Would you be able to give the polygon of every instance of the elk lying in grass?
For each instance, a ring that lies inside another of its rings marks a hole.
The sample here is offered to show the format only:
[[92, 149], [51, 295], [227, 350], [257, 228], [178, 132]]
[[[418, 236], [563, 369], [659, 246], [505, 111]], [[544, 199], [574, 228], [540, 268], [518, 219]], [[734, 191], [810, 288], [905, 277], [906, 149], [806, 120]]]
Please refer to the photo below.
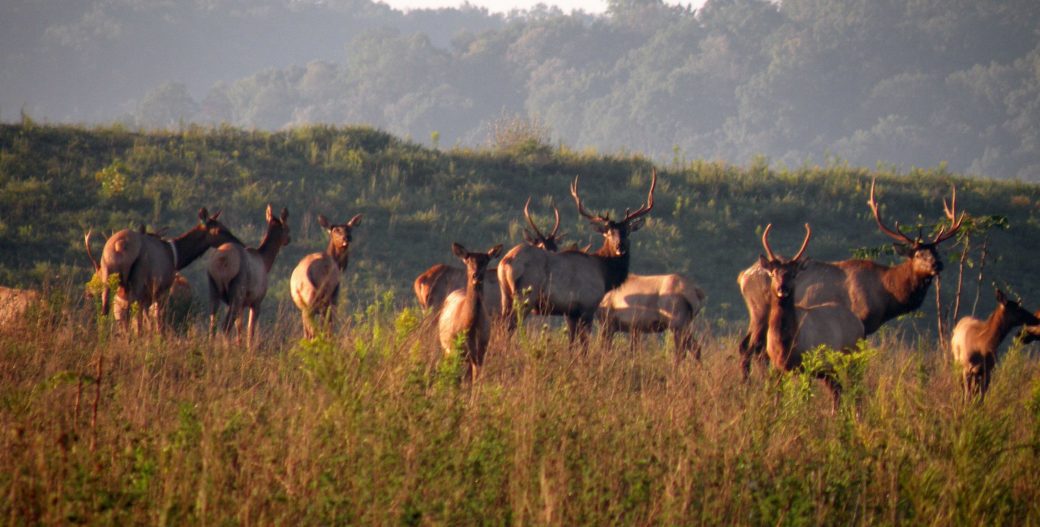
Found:
[[975, 396], [984, 396], [989, 384], [992, 371], [999, 357], [998, 350], [1002, 341], [1013, 328], [1023, 325], [1040, 325], [1040, 319], [1022, 307], [1019, 302], [1008, 299], [1002, 291], [996, 290], [997, 305], [992, 314], [984, 321], [970, 316], [961, 318], [956, 325], [951, 338], [951, 345], [954, 361], [961, 366], [965, 401]]
[[639, 333], [672, 331], [677, 362], [683, 358], [692, 350], [697, 360], [701, 360], [700, 349], [694, 340], [692, 325], [694, 319], [703, 306], [705, 296], [704, 291], [690, 280], [678, 274], [644, 276], [629, 274], [627, 280], [619, 287], [606, 293], [600, 304], [598, 315], [608, 335], [618, 331], [630, 332], [634, 344]]
[[291, 275], [290, 286], [291, 296], [295, 304], [301, 311], [305, 336], [312, 339], [315, 334], [315, 314], [323, 321], [328, 321], [331, 314], [331, 308], [337, 304], [339, 293], [339, 278], [348, 266], [350, 244], [352, 240], [352, 230], [359, 225], [362, 218], [362, 214], [358, 214], [343, 224], [331, 225], [324, 215], [318, 215], [318, 223], [329, 234], [329, 242], [325, 252], [318, 252], [307, 255], [298, 264]]
[[568, 250], [556, 253], [541, 249], [532, 250], [529, 245], [519, 245], [508, 252], [498, 267], [501, 296], [502, 315], [511, 329], [516, 322], [513, 312], [514, 302], [523, 291], [530, 289], [531, 308], [543, 315], [561, 315], [566, 317], [571, 341], [579, 334], [584, 341], [604, 295], [609, 291], [621, 285], [627, 279], [629, 270], [629, 235], [642, 227], [646, 215], [652, 210], [657, 176], [654, 169], [646, 204], [618, 221], [611, 220], [608, 215], [594, 215], [585, 210], [577, 191], [577, 177], [571, 186], [571, 193], [580, 214], [589, 220], [595, 230], [603, 234], [604, 240], [602, 247], [592, 254], [577, 250]]
[[[766, 353], [774, 367], [779, 371], [788, 372], [801, 367], [804, 353], [823, 345], [836, 350], [852, 349], [864, 335], [863, 324], [847, 307], [835, 302], [824, 303], [808, 306], [796, 305], [793, 289], [797, 278], [806, 268], [807, 262], [801, 260], [807, 248], [811, 235], [811, 228], [806, 224], [806, 236], [797, 254], [789, 260], [784, 260], [773, 253], [768, 242], [768, 235], [771, 229], [771, 223], [763, 233], [762, 241], [766, 256], [760, 256], [759, 264], [770, 278], [770, 306], [766, 342]], [[819, 372], [821, 378], [831, 391], [834, 408], [838, 405], [841, 387], [829, 372]]]
[[[90, 251], [90, 232], [85, 237], [87, 251], [102, 284], [107, 284], [110, 276], [119, 275], [116, 296], [117, 315], [122, 314], [124, 327], [128, 326], [130, 317], [125, 315], [133, 303], [140, 305], [139, 326], [145, 313], [152, 312], [155, 327], [162, 328], [168, 298], [178, 270], [187, 267], [210, 248], [229, 242], [240, 243], [237, 239], [218, 219], [220, 212], [210, 216], [206, 209], [201, 209], [198, 216], [201, 223], [180, 236], [170, 239], [140, 230], [124, 229], [111, 236], [106, 242], [100, 263], [96, 261]], [[108, 315], [113, 304], [108, 287], [101, 290], [102, 314]]]
[[[956, 214], [956, 188], [949, 207], [944, 199], [944, 213], [952, 224], [940, 230], [932, 240], [914, 239], [902, 233], [897, 222], [894, 228], [886, 227], [880, 215], [872, 182], [868, 204], [879, 229], [894, 240], [897, 253], [907, 259], [899, 265], [887, 266], [869, 260], [853, 259], [835, 262], [806, 261], [792, 287], [796, 301], [800, 304], [835, 302], [851, 310], [863, 324], [866, 335], [870, 335], [888, 320], [915, 310], [921, 306], [932, 281], [944, 268], [937, 251], [938, 245], [954, 236], [960, 228], [965, 216]], [[749, 374], [751, 358], [760, 355], [765, 343], [764, 339], [769, 313], [769, 281], [764, 269], [757, 263], [739, 274], [738, 282], [749, 313], [749, 328], [740, 345], [741, 366], [745, 377]]]
[[[241, 243], [228, 242], [217, 247], [209, 262], [208, 275], [210, 306], [210, 334], [215, 332], [217, 313], [222, 302], [229, 307], [221, 329], [228, 334], [244, 310], [248, 309], [247, 345], [252, 346], [260, 309], [268, 287], [268, 275], [281, 248], [290, 242], [287, 209], [283, 208], [279, 217], [274, 216], [271, 205], [267, 205], [266, 212], [267, 230], [258, 248], [246, 248]], [[238, 323], [238, 338], [241, 339], [241, 324]]]
[[[448, 295], [457, 290], [464, 290], [467, 283], [465, 268], [441, 264], [436, 264], [417, 277], [413, 284], [414, 291], [420, 305], [435, 312], [439, 311]], [[530, 249], [542, 249], [554, 252], [558, 250], [560, 219], [559, 211], [554, 203], [555, 224], [548, 236], [543, 234], [535, 224], [529, 213], [530, 197], [524, 207], [524, 216], [530, 227], [524, 229], [524, 238]], [[488, 268], [485, 273], [483, 298], [486, 309], [495, 317], [499, 317], [501, 313], [500, 286], [496, 268]]]
[[453, 243], [452, 251], [466, 266], [467, 283], [465, 290], [457, 290], [452, 292], [445, 301], [438, 319], [438, 333], [441, 346], [446, 354], [453, 352], [460, 334], [464, 335], [464, 343], [462, 349], [467, 365], [465, 379], [476, 380], [483, 363], [490, 335], [491, 318], [483, 305], [485, 272], [491, 260], [500, 254], [502, 246], [497, 245], [484, 253], [468, 251], [458, 243]]

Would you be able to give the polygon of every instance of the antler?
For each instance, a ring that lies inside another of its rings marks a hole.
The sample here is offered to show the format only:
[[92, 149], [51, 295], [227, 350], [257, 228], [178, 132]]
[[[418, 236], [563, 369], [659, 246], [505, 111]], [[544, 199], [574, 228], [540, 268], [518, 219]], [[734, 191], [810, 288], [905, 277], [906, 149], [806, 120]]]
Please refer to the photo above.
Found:
[[86, 251], [88, 256], [92, 263], [94, 271], [97, 272], [100, 266], [95, 258], [93, 257], [90, 245], [90, 239], [92, 235], [92, 229], [88, 229], [88, 230], [84, 237]]
[[[777, 261], [784, 262], [780, 258], [776, 257], [771, 248], [768, 241], [768, 236], [773, 224], [769, 223], [765, 229], [762, 236], [762, 242], [767, 258], [771, 261]], [[794, 257], [784, 263], [787, 263], [797, 261], [801, 258], [807, 249], [811, 236], [811, 228], [809, 223], [805, 223], [806, 235], [800, 248]]]
[[636, 211], [630, 214], [626, 209], [626, 216], [622, 222], [629, 222], [638, 218], [650, 212], [654, 205], [654, 192], [657, 180], [657, 176], [656, 167], [652, 167], [652, 179], [647, 201], [646, 204]]
[[555, 222], [552, 231], [549, 236], [551, 238], [556, 239], [560, 226], [560, 214], [554, 198], [551, 201], [552, 207], [554, 211]]
[[570, 187], [571, 194], [575, 201], [579, 213], [590, 221], [602, 223], [609, 223], [609, 218], [601, 215], [594, 215], [590, 213], [585, 209], [579, 196], [577, 190], [578, 176], [576, 176]]
[[882, 221], [875, 196], [875, 188], [876, 178], [873, 178], [871, 186], [870, 197], [867, 203], [873, 212], [874, 217], [880, 230], [897, 241], [911, 245], [915, 245], [915, 241], [906, 235], [899, 231], [899, 225], [898, 221], [894, 223], [895, 229], [887, 227]]
[[524, 212], [524, 216], [528, 224], [533, 230], [533, 232], [538, 238], [543, 239], [545, 238], [533, 221], [530, 215], [529, 210], [529, 206], [531, 199], [530, 195], [525, 204], [523, 212]]
[[955, 235], [960, 228], [967, 214], [963, 211], [958, 219], [956, 212], [956, 190], [955, 185], [951, 184], [952, 192], [951, 205], [947, 205], [945, 198], [943, 199], [944, 211], [945, 215], [951, 222], [949, 230], [944, 226], [935, 237], [932, 244], [938, 244]]

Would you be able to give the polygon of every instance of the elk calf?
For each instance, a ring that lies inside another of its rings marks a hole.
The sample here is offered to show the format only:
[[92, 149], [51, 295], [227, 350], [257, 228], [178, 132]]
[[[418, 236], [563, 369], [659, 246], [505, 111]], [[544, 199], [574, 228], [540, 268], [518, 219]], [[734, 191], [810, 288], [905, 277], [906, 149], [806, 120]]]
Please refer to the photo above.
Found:
[[700, 350], [693, 337], [692, 322], [703, 306], [705, 296], [704, 291], [687, 278], [677, 274], [643, 276], [630, 274], [627, 279], [620, 287], [606, 293], [600, 304], [598, 316], [608, 334], [620, 331], [630, 332], [634, 343], [639, 333], [672, 331], [677, 363], [692, 349], [697, 360], [701, 359]]
[[[787, 372], [801, 367], [804, 353], [824, 345], [836, 350], [851, 349], [864, 335], [863, 324], [849, 309], [837, 303], [826, 303], [809, 306], [796, 305], [793, 291], [795, 280], [805, 264], [801, 259], [808, 245], [811, 235], [811, 228], [806, 224], [806, 236], [799, 252], [789, 260], [784, 260], [774, 254], [768, 243], [768, 235], [771, 229], [771, 223], [763, 233], [762, 242], [767, 256], [760, 256], [759, 265], [767, 272], [770, 279], [770, 308], [766, 338], [766, 353], [774, 367], [780, 371]], [[821, 378], [831, 391], [833, 407], [837, 408], [840, 397], [841, 387], [829, 372], [821, 372]]]
[[[260, 309], [268, 287], [268, 275], [281, 248], [290, 242], [287, 209], [283, 208], [279, 217], [275, 217], [270, 204], [266, 208], [267, 231], [258, 248], [247, 248], [239, 243], [229, 242], [217, 247], [213, 256], [209, 261], [208, 276], [210, 303], [210, 334], [215, 332], [217, 314], [221, 303], [227, 304], [228, 310], [222, 326], [224, 332], [228, 334], [245, 309], [249, 310], [247, 329], [247, 346], [252, 346]], [[238, 338], [241, 339], [241, 324], [238, 324]]]
[[951, 345], [954, 361], [961, 366], [965, 401], [977, 395], [983, 398], [988, 387], [992, 370], [999, 358], [998, 348], [1008, 333], [1016, 326], [1040, 324], [1040, 319], [1022, 307], [1019, 302], [1008, 299], [1002, 291], [996, 290], [997, 305], [992, 314], [984, 321], [970, 316], [961, 318], [956, 325], [951, 338]]
[[348, 265], [350, 244], [352, 240], [352, 230], [359, 225], [362, 218], [362, 214], [357, 214], [345, 224], [331, 225], [324, 215], [317, 216], [319, 225], [326, 230], [329, 236], [329, 242], [325, 252], [318, 252], [307, 255], [298, 264], [291, 275], [290, 284], [290, 293], [295, 304], [301, 311], [305, 336], [312, 339], [316, 330], [314, 316], [318, 316], [324, 321], [330, 320], [331, 308], [337, 304], [339, 292], [339, 277]]
[[502, 246], [498, 244], [485, 253], [469, 252], [458, 243], [453, 243], [452, 251], [466, 266], [467, 283], [465, 291], [456, 290], [447, 297], [438, 319], [438, 332], [441, 346], [446, 354], [452, 352], [459, 335], [464, 334], [463, 354], [468, 367], [465, 376], [467, 380], [476, 380], [483, 363], [490, 335], [491, 318], [484, 304], [484, 286], [485, 272], [490, 261], [500, 254]]

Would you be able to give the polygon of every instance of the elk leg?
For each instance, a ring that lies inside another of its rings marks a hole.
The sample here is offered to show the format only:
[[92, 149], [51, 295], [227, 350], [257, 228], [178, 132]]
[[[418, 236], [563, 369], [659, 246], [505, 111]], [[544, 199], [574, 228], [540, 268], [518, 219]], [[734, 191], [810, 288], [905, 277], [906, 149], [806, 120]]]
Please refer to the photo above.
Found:
[[840, 406], [840, 401], [842, 390], [841, 385], [830, 375], [825, 374], [820, 377], [820, 379], [831, 395], [832, 401], [832, 414], [836, 413]]
[[210, 336], [215, 336], [216, 328], [217, 312], [218, 313], [221, 301], [217, 286], [212, 278], [208, 278], [209, 295], [210, 305], [210, 323], [209, 332]]
[[247, 332], [247, 347], [251, 349], [255, 338], [255, 334], [257, 329], [260, 305], [258, 302], [256, 305], [250, 307], [249, 310]]

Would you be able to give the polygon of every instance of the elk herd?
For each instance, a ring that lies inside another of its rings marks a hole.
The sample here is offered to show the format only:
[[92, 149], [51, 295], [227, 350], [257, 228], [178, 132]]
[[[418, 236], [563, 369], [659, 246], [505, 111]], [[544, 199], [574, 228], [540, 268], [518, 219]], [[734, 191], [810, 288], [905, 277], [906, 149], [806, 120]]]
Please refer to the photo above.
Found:
[[[493, 326], [499, 321], [508, 336], [528, 314], [564, 317], [572, 346], [587, 348], [591, 329], [596, 320], [606, 335], [624, 331], [635, 341], [640, 334], [672, 332], [676, 362], [691, 353], [699, 361], [702, 353], [693, 324], [705, 301], [705, 291], [681, 274], [645, 275], [631, 274], [631, 235], [643, 227], [654, 206], [657, 172], [653, 169], [645, 202], [619, 219], [589, 212], [579, 193], [577, 177], [569, 189], [578, 212], [603, 239], [600, 248], [561, 247], [560, 211], [552, 201], [555, 224], [545, 234], [530, 216], [530, 197], [524, 207], [524, 241], [503, 253], [501, 245], [474, 252], [455, 242], [450, 249], [463, 266], [435, 264], [417, 277], [413, 285], [419, 303], [435, 321], [438, 341], [445, 353], [460, 353], [465, 362], [464, 379], [475, 382], [486, 359]], [[771, 222], [761, 235], [762, 255], [736, 278], [748, 311], [749, 324], [738, 350], [741, 370], [746, 380], [755, 361], [784, 373], [802, 368], [805, 354], [823, 347], [839, 351], [851, 350], [889, 320], [921, 308], [933, 280], [943, 269], [938, 246], [958, 234], [966, 215], [957, 211], [956, 188], [943, 208], [948, 224], [931, 238], [908, 236], [896, 222], [890, 228], [881, 216], [872, 181], [867, 204], [879, 231], [892, 239], [903, 262], [890, 266], [863, 258], [829, 262], [807, 258], [813, 228], [806, 222], [804, 241], [791, 259], [780, 257], [770, 245]], [[85, 235], [86, 252], [101, 283], [100, 310], [129, 327], [133, 305], [138, 325], [161, 329], [165, 307], [173, 295], [190, 293], [190, 287], [178, 272], [212, 249], [207, 265], [210, 306], [209, 334], [233, 332], [252, 346], [256, 336], [259, 312], [270, 282], [269, 275], [280, 250], [290, 242], [289, 212], [284, 207], [277, 216], [268, 204], [264, 237], [256, 247], [247, 247], [214, 215], [201, 208], [196, 226], [171, 239], [159, 233], [126, 229], [109, 236], [98, 261], [91, 250], [91, 231]], [[290, 296], [301, 314], [304, 337], [312, 338], [332, 322], [340, 291], [340, 277], [347, 269], [353, 230], [361, 224], [361, 213], [336, 225], [320, 214], [316, 219], [329, 238], [325, 251], [308, 254], [293, 269], [289, 283]], [[954, 361], [961, 371], [965, 400], [985, 395], [1002, 340], [1016, 327], [1026, 326], [1021, 335], [1025, 342], [1040, 339], [1040, 319], [997, 289], [997, 307], [986, 320], [964, 317], [955, 325], [950, 344]], [[829, 389], [836, 405], [842, 389], [831, 371], [813, 371]], [[228, 310], [221, 322], [217, 316], [221, 304]]]

